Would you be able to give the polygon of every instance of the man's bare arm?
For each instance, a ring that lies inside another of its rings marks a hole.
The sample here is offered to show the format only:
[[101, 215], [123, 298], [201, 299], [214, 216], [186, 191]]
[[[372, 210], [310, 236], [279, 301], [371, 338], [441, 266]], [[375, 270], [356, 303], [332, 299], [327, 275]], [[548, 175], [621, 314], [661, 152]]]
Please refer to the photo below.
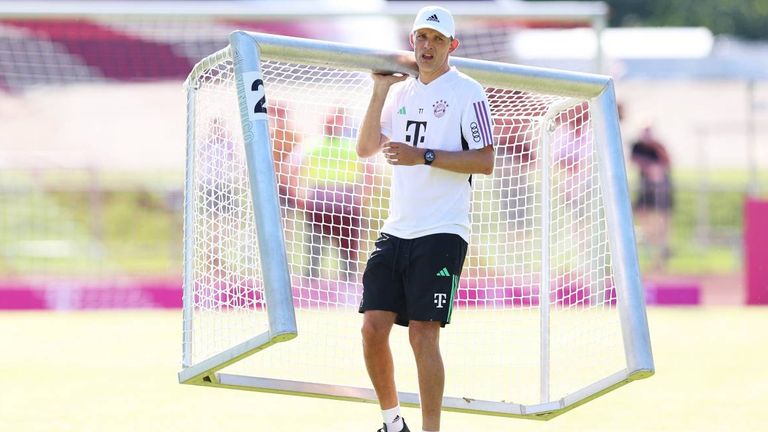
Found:
[[367, 111], [361, 125], [358, 135], [356, 150], [359, 157], [366, 158], [375, 155], [381, 148], [383, 143], [388, 139], [381, 134], [381, 116], [386, 97], [390, 87], [394, 84], [407, 78], [406, 76], [387, 75], [374, 73], [372, 76], [374, 84], [373, 90]]
[[[477, 173], [489, 175], [493, 172], [494, 164], [494, 151], [493, 147], [489, 145], [481, 149], [461, 151], [450, 151], [434, 150], [436, 156], [434, 161], [431, 166], [455, 172], [470, 174]], [[388, 142], [383, 145], [383, 152], [389, 164], [396, 165], [417, 165], [424, 164], [424, 154], [427, 149], [414, 147], [406, 143], [392, 142]]]

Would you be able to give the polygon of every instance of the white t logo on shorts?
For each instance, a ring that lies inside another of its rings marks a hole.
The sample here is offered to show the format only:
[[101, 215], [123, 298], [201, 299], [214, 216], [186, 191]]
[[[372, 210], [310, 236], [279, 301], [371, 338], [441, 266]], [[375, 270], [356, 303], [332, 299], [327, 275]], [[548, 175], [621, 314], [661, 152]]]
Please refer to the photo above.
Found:
[[437, 305], [436, 308], [443, 308], [443, 306], [446, 302], [447, 294], [441, 293], [436, 293], [438, 294], [434, 294], [434, 303]]

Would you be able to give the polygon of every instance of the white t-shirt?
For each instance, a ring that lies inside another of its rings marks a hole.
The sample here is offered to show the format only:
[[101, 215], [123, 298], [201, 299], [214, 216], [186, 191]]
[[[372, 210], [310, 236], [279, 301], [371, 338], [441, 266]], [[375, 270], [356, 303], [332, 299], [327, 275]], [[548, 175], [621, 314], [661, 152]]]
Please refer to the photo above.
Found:
[[[476, 81], [452, 67], [448, 72], [426, 85], [414, 78], [410, 78], [391, 87], [383, 108], [381, 120], [381, 133], [393, 141], [407, 143], [420, 148], [450, 151], [477, 149], [493, 144], [492, 127], [489, 106], [483, 87]], [[393, 171], [389, 216], [382, 227], [383, 232], [399, 237], [409, 239], [439, 233], [454, 233], [469, 241], [470, 221], [471, 175], [454, 172], [426, 165], [394, 166]]]

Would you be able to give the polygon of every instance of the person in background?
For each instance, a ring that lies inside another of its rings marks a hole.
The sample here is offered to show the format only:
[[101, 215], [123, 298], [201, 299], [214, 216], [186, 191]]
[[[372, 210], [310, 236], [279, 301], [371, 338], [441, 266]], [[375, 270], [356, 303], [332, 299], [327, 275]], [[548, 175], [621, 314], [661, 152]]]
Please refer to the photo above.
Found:
[[275, 172], [277, 182], [279, 201], [285, 212], [297, 208], [298, 170], [300, 162], [299, 157], [302, 137], [293, 123], [291, 113], [287, 104], [281, 101], [270, 101], [268, 108], [269, 129], [271, 134]]
[[639, 189], [633, 207], [642, 238], [650, 248], [652, 267], [655, 271], [661, 271], [665, 269], [670, 254], [668, 241], [671, 213], [673, 206], [673, 188], [671, 178], [671, 160], [667, 149], [655, 135], [651, 126], [647, 125], [642, 130], [638, 138], [631, 146], [631, 161], [637, 168], [639, 172]]
[[322, 142], [306, 152], [302, 166], [304, 173], [302, 177], [308, 179], [311, 184], [303, 204], [303, 208], [310, 230], [310, 240], [307, 251], [310, 258], [309, 277], [318, 279], [321, 275], [323, 244], [326, 240], [338, 252], [339, 264], [338, 268], [339, 280], [352, 281], [357, 277], [358, 265], [359, 244], [364, 222], [362, 209], [368, 195], [365, 170], [367, 166], [359, 161], [355, 153], [355, 139], [357, 131], [353, 126], [352, 118], [343, 107], [334, 107], [326, 114]]

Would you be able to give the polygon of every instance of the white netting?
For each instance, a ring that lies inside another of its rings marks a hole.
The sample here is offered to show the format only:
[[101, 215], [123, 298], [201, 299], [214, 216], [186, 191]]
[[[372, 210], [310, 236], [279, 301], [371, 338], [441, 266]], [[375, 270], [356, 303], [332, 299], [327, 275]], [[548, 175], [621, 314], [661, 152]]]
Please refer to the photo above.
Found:
[[187, 251], [193, 262], [192, 278], [194, 285], [191, 301], [194, 305], [194, 314], [190, 317], [193, 328], [184, 335], [191, 349], [189, 361], [197, 362], [264, 331], [268, 323], [265, 314], [252, 312], [265, 309], [261, 285], [260, 261], [250, 191], [231, 62], [223, 55], [211, 59], [211, 69], [195, 83], [198, 103], [194, 131], [195, 137], [192, 176], [187, 178], [195, 192], [186, 196], [194, 210], [194, 234], [191, 251]]
[[[541, 351], [540, 300], [542, 273], [550, 280], [549, 369], [551, 398], [555, 400], [626, 367], [615, 295], [589, 101], [487, 87], [496, 138], [496, 167], [493, 175], [473, 175], [472, 236], [451, 323], [441, 335], [447, 374], [446, 395], [531, 404], [540, 402]], [[370, 387], [363, 362], [359, 330], [362, 318], [357, 312], [362, 290], [361, 273], [388, 209], [390, 167], [379, 156], [362, 161], [355, 154], [355, 135], [368, 103], [371, 85], [368, 74], [269, 61], [262, 64], [269, 108], [274, 159], [299, 331], [297, 340], [276, 345], [230, 367], [235, 371], [257, 376], [333, 384]], [[191, 365], [268, 329], [259, 271], [259, 259], [231, 63], [222, 57], [212, 59], [209, 69], [191, 84], [197, 86], [194, 104], [194, 193], [186, 199], [194, 201], [193, 295], [191, 321]], [[418, 392], [415, 371], [405, 330], [396, 329], [392, 335], [399, 391]], [[550, 269], [542, 272], [542, 255], [548, 251]], [[541, 241], [545, 220], [550, 236]]]

